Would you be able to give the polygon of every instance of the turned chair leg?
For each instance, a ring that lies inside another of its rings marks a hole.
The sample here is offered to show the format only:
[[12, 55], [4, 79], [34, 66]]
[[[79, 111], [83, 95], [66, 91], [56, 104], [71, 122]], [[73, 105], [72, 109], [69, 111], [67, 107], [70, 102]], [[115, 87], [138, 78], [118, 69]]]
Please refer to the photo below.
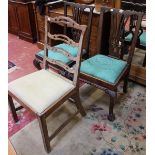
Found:
[[127, 93], [128, 81], [128, 75], [127, 75], [124, 80], [123, 91], [125, 93]]
[[42, 69], [40, 65], [40, 62], [36, 59], [33, 60], [33, 65], [39, 70], [41, 70]]
[[113, 92], [112, 96], [111, 94], [110, 96], [110, 100], [109, 111], [108, 120], [110, 121], [114, 121], [115, 120], [115, 116], [113, 112], [113, 109], [117, 99], [117, 92]]
[[19, 121], [16, 111], [15, 105], [14, 105], [12, 97], [9, 95], [8, 96], [8, 101], [9, 105], [13, 118], [15, 122], [18, 122]]
[[38, 119], [40, 127], [41, 132], [44, 145], [44, 147], [47, 153], [51, 152], [50, 139], [48, 135], [48, 131], [47, 127], [46, 118], [43, 116], [38, 116]]
[[74, 96], [75, 102], [75, 106], [76, 104], [77, 108], [80, 112], [83, 117], [84, 115], [85, 117], [86, 113], [81, 103], [79, 95], [79, 91], [77, 91], [77, 94], [76, 92]]

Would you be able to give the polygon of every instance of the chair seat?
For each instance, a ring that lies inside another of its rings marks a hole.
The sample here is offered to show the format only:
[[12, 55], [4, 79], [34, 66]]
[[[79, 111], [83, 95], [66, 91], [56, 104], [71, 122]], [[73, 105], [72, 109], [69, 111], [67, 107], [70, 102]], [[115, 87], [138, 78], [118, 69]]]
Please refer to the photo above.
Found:
[[127, 63], [127, 62], [120, 60], [116, 59], [106, 56], [98, 54], [82, 62], [81, 65], [80, 71], [82, 72], [90, 75], [101, 80], [103, 80], [109, 83], [113, 83], [114, 84], [125, 67], [126, 67]]
[[13, 94], [18, 98], [26, 105], [36, 113], [39, 115], [40, 114], [49, 107], [53, 105], [65, 95], [75, 88], [75, 86], [67, 81], [66, 81], [61, 78], [57, 76], [55, 72], [51, 71], [50, 72], [46, 70], [42, 69], [42, 70], [35, 72], [20, 78], [12, 82], [10, 82], [8, 87], [9, 91]]
[[[143, 32], [140, 36], [140, 45], [145, 46], [146, 46], [146, 32]], [[132, 34], [131, 33], [124, 39], [129, 42], [132, 40]]]
[[[48, 58], [50, 58], [56, 60], [58, 60], [66, 64], [68, 64], [72, 61], [69, 59], [64, 55], [60, 53], [54, 52], [50, 50], [49, 49]], [[54, 47], [64, 48], [63, 49], [69, 52], [72, 56], [76, 57], [77, 56], [78, 48], [76, 47], [74, 47], [64, 43], [60, 44]], [[38, 56], [43, 58], [44, 56], [44, 50], [42, 50], [37, 53], [35, 54]]]

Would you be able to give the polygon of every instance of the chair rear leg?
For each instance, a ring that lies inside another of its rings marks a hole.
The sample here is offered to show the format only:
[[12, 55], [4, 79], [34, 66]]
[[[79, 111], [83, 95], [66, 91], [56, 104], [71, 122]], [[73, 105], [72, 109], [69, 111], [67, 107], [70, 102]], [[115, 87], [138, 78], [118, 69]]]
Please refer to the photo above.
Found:
[[128, 81], [128, 76], [130, 75], [127, 75], [124, 80], [123, 91], [125, 93], [127, 93]]
[[40, 127], [41, 132], [44, 145], [44, 147], [47, 153], [51, 152], [50, 139], [48, 135], [48, 131], [47, 127], [46, 118], [43, 116], [38, 116], [38, 119]]
[[115, 116], [113, 112], [113, 109], [117, 99], [117, 92], [111, 92], [113, 93], [108, 95], [110, 95], [110, 100], [109, 111], [108, 120], [110, 121], [114, 121], [115, 120]]
[[18, 122], [19, 121], [16, 111], [15, 105], [14, 105], [12, 97], [9, 95], [8, 96], [8, 101], [9, 105], [13, 118], [15, 122]]
[[77, 91], [74, 96], [75, 102], [75, 106], [76, 104], [77, 108], [80, 112], [83, 117], [84, 115], [85, 117], [86, 113], [83, 106], [82, 106], [79, 95], [79, 91]]
[[33, 65], [39, 70], [41, 70], [42, 69], [40, 65], [40, 62], [36, 59], [33, 60]]

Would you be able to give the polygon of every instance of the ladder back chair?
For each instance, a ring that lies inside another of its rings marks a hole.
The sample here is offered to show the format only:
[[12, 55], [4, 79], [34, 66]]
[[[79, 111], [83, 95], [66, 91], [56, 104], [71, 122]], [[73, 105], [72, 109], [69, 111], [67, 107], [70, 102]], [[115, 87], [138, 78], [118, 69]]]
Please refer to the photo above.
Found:
[[[91, 30], [92, 22], [92, 18], [94, 7], [95, 6], [89, 6], [87, 5], [70, 2], [68, 2], [64, 1], [64, 16], [72, 18], [75, 21], [80, 24], [82, 24], [87, 25], [87, 29], [84, 38], [84, 42], [82, 50], [82, 57], [84, 58], [88, 58], [89, 56], [89, 48], [90, 40]], [[43, 49], [35, 54], [35, 58], [33, 62], [36, 68], [41, 69], [40, 63], [44, 62], [43, 61], [44, 54]], [[72, 28], [66, 28], [65, 26], [64, 30], [64, 34], [68, 33], [70, 36], [74, 41], [78, 41], [79, 39], [80, 33]], [[63, 60], [63, 57], [59, 56], [57, 56], [51, 51], [49, 51], [49, 58], [53, 58], [58, 57], [58, 58]], [[70, 54], [75, 55], [77, 54], [77, 51], [75, 50], [69, 50]], [[73, 61], [71, 60], [66, 63], [70, 65], [70, 66], [73, 65]], [[61, 44], [58, 46], [63, 46], [63, 44]]]
[[[109, 51], [109, 55], [104, 55], [98, 54], [86, 60], [81, 63], [80, 72], [80, 79], [85, 82], [98, 88], [105, 91], [110, 97], [110, 101], [108, 118], [111, 122], [115, 120], [115, 116], [113, 112], [113, 108], [116, 102], [117, 96], [117, 87], [122, 79], [124, 82], [123, 91], [126, 92], [127, 90], [127, 83], [131, 64], [134, 51], [138, 34], [140, 25], [142, 18], [142, 13], [140, 13], [133, 11], [125, 11], [117, 9], [114, 9], [106, 7], [102, 7], [101, 9], [100, 16], [98, 32], [98, 42], [97, 40], [98, 53], [100, 52], [101, 54], [102, 46], [102, 39], [103, 25], [107, 23], [104, 19], [105, 15], [110, 13], [110, 22]], [[129, 48], [129, 55], [127, 60], [123, 60], [124, 56], [123, 57], [124, 49], [124, 38], [125, 28], [128, 20], [132, 15], [136, 15], [137, 17], [136, 28], [135, 26], [134, 36], [131, 44]]]
[[[83, 40], [84, 34], [86, 30], [86, 25], [80, 25], [68, 17], [60, 16], [53, 18], [45, 16], [45, 39], [44, 50], [45, 54], [44, 55], [44, 69], [35, 72], [20, 78], [16, 80], [9, 83], [8, 88], [8, 98], [11, 112], [16, 123], [18, 119], [16, 111], [24, 107], [29, 110], [37, 116], [39, 122], [43, 140], [45, 149], [47, 152], [51, 152], [50, 142], [63, 128], [66, 125], [70, 122], [72, 118], [80, 112], [82, 116], [85, 116], [85, 111], [80, 102], [79, 93], [78, 82], [79, 78], [79, 70], [81, 55]], [[46, 118], [58, 108], [67, 100], [71, 97], [69, 96], [74, 96], [75, 104], [77, 108], [77, 112], [61, 125], [52, 135], [48, 135], [47, 125]], [[49, 32], [49, 28], [52, 23], [58, 24], [58, 25], [71, 27], [81, 31], [79, 42], [75, 42], [67, 36], [63, 34], [52, 34]], [[48, 58], [49, 50], [56, 53], [60, 53], [64, 55], [69, 59], [75, 62], [75, 66], [71, 68], [62, 61]], [[50, 69], [50, 65], [48, 64], [53, 64], [58, 66], [64, 69], [73, 74], [73, 79], [72, 81], [64, 77]], [[67, 48], [63, 48], [58, 46], [51, 47], [48, 43], [52, 40], [58, 40], [62, 41]], [[72, 56], [69, 52], [69, 48], [77, 48], [77, 56]], [[23, 106], [16, 108], [13, 102], [13, 98], [14, 99]]]

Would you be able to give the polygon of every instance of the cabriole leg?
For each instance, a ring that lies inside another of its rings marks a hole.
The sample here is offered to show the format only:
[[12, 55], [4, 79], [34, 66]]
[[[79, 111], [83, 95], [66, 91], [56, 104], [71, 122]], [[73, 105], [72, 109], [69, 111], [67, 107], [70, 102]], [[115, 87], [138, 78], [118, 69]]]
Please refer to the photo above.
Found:
[[108, 120], [110, 121], [114, 121], [115, 120], [115, 116], [113, 112], [113, 109], [117, 99], [117, 92], [111, 92], [113, 93], [108, 95], [110, 95], [110, 100], [109, 111]]

